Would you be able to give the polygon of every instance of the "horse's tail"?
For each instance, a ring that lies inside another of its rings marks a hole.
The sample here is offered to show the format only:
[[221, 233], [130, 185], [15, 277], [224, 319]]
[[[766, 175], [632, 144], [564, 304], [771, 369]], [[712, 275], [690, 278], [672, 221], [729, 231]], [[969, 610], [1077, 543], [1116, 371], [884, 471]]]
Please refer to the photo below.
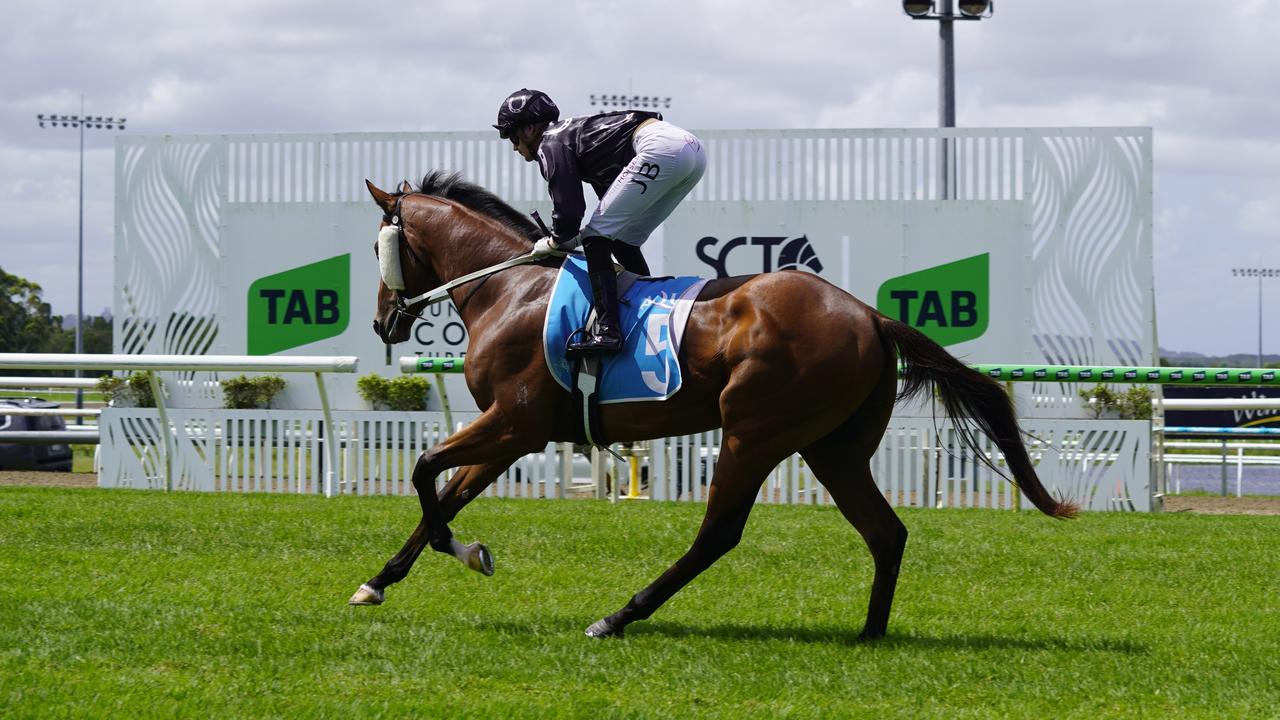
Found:
[[937, 389], [947, 414], [954, 421], [962, 441], [974, 454], [975, 458], [1000, 472], [978, 445], [977, 429], [991, 438], [1003, 453], [1017, 485], [1039, 510], [1052, 517], [1071, 518], [1078, 514], [1078, 505], [1053, 498], [1040, 481], [1030, 460], [1009, 398], [999, 383], [961, 363], [939, 345], [911, 326], [878, 314], [876, 322], [882, 337], [893, 345], [905, 367], [903, 385], [897, 396], [898, 400], [918, 395], [931, 384]]

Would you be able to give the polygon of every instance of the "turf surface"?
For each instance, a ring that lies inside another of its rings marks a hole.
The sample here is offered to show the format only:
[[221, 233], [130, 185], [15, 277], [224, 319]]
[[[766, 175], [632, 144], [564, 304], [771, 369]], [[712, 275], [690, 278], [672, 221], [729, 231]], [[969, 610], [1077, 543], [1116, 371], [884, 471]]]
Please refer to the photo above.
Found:
[[0, 717], [409, 717], [428, 718], [585, 717], [815, 717], [1277, 717], [1280, 712], [1280, 517], [1091, 514], [1067, 523], [1027, 512], [902, 510], [911, 533], [888, 638], [874, 643], [858, 642], [871, 576], [870, 559], [860, 539], [833, 508], [758, 506], [742, 545], [621, 640], [590, 640], [581, 634], [586, 625], [618, 607], [683, 553], [702, 518], [699, 504], [479, 500], [453, 526], [463, 541], [482, 540], [496, 553], [497, 575], [487, 579], [429, 550], [381, 608], [351, 608], [344, 600], [398, 549], [417, 519], [413, 498], [323, 498], [0, 487]]

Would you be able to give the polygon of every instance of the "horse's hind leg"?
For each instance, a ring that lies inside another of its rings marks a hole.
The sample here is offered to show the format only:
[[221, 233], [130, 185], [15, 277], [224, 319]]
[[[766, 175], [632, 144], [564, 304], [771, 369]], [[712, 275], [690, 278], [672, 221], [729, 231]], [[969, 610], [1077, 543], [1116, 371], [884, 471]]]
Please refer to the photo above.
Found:
[[[875, 569], [866, 621], [861, 636], [865, 638], [879, 638], [886, 633], [892, 603], [908, 532], [876, 486], [866, 462], [849, 459], [839, 462], [844, 477], [832, 482], [823, 481], [842, 513], [863, 537], [872, 555]], [[823, 474], [817, 469], [822, 462], [805, 453], [806, 460], [821, 479]]]
[[709, 490], [706, 515], [695, 539], [687, 552], [651, 584], [633, 596], [622, 609], [594, 623], [585, 631], [591, 637], [622, 636], [626, 624], [647, 618], [679, 590], [738, 544], [760, 486], [780, 459], [745, 450], [744, 444], [726, 432], [721, 452]]
[[878, 387], [869, 400], [836, 430], [800, 452], [809, 466], [828, 491], [844, 516], [863, 537], [873, 557], [875, 569], [866, 622], [861, 635], [865, 638], [878, 638], [885, 634], [908, 531], [876, 485], [870, 470], [870, 459], [883, 435], [892, 405], [892, 395], [885, 401]]

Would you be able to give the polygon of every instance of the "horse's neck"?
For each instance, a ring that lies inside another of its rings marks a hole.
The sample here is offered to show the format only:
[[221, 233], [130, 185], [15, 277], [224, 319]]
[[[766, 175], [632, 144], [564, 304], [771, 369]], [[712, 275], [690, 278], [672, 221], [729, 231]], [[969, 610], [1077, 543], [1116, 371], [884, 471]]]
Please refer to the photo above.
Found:
[[[430, 261], [437, 276], [443, 284], [471, 274], [489, 268], [529, 252], [531, 246], [503, 224], [479, 216], [469, 215], [467, 221], [452, 223], [431, 235], [439, 240], [431, 243]], [[449, 291], [454, 304], [458, 309], [465, 324], [470, 328], [472, 319], [487, 308], [511, 296], [509, 285], [518, 274], [508, 270], [454, 288]]]
[[525, 243], [516, 239], [506, 232], [495, 234], [490, 227], [477, 230], [473, 228], [457, 229], [447, 241], [440, 244], [433, 254], [432, 263], [439, 278], [445, 282], [488, 268], [528, 252], [531, 248]]
[[426, 218], [424, 235], [430, 238], [429, 249], [430, 261], [437, 276], [444, 283], [505, 261], [529, 251], [529, 243], [503, 224], [459, 205], [454, 205], [448, 213], [438, 214], [442, 209], [438, 204]]

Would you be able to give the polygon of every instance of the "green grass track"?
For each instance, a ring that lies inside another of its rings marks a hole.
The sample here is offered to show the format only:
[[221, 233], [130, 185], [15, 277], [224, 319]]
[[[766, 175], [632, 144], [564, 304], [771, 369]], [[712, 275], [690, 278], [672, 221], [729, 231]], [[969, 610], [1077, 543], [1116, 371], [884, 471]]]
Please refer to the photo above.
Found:
[[398, 549], [418, 518], [414, 498], [323, 498], [0, 487], [0, 717], [668, 718], [939, 718], [1280, 717], [1280, 517], [1091, 514], [1067, 523], [1027, 512], [902, 510], [910, 535], [888, 639], [859, 643], [871, 575], [871, 561], [860, 538], [832, 508], [758, 506], [740, 546], [622, 640], [584, 638], [585, 626], [624, 603], [685, 550], [702, 517], [700, 504], [479, 500], [453, 526], [462, 541], [484, 541], [496, 553], [497, 575], [488, 579], [430, 550], [381, 607], [349, 608], [344, 601]]

